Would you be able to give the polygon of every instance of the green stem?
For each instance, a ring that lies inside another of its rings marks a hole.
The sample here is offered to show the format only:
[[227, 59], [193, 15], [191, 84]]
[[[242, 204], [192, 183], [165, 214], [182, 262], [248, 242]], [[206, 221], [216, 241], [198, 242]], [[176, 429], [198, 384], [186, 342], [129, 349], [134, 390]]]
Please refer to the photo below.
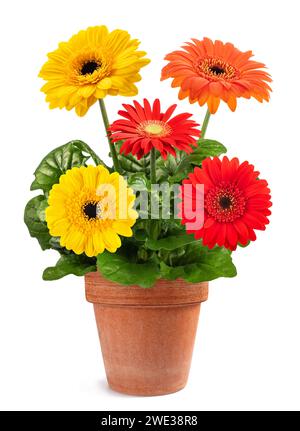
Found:
[[109, 125], [110, 125], [104, 101], [103, 99], [99, 99], [99, 103], [103, 121], [105, 128], [110, 149], [110, 153], [113, 160], [113, 163], [115, 171], [120, 172], [121, 172], [121, 169], [117, 155], [116, 149], [112, 141], [109, 130]]
[[[152, 147], [150, 154], [150, 178], [151, 184], [156, 184], [156, 149]], [[153, 219], [151, 218], [148, 222], [149, 236], [151, 239], [156, 240], [158, 236], [157, 228], [158, 226], [158, 220]], [[152, 201], [152, 193], [154, 192], [151, 188], [151, 203]]]
[[211, 115], [210, 111], [208, 110], [210, 109], [207, 109], [205, 117], [202, 125], [201, 134], [201, 138], [204, 138], [207, 130], [208, 125]]
[[156, 152], [155, 148], [152, 148], [150, 154], [150, 176], [151, 182], [152, 184], [156, 184]]
[[[161, 229], [161, 223], [160, 219], [152, 219], [152, 211], [150, 211], [151, 216], [149, 221], [148, 219], [148, 229], [149, 237], [153, 240], [157, 240], [159, 237]], [[150, 152], [150, 177], [151, 185], [156, 183], [156, 149], [152, 148]], [[151, 186], [151, 196], [150, 194], [151, 210], [152, 208], [152, 200], [153, 198], [152, 193], [156, 193], [156, 189], [155, 191]], [[159, 213], [161, 212], [160, 203], [159, 205]]]

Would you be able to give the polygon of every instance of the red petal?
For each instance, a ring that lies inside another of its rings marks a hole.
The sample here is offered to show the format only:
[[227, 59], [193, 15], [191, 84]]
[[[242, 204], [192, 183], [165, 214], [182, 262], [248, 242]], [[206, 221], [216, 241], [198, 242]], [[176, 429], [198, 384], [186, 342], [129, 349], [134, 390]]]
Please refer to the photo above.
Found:
[[152, 119], [152, 111], [151, 106], [148, 100], [146, 99], [144, 99], [144, 107], [146, 119], [148, 120]]
[[223, 246], [225, 242], [226, 238], [227, 230], [227, 226], [224, 222], [223, 224], [220, 224], [220, 228], [217, 240], [217, 244], [220, 246]]
[[160, 114], [161, 112], [160, 103], [159, 99], [155, 99], [154, 103], [153, 104], [153, 113], [152, 118], [155, 120], [160, 120]]
[[236, 248], [238, 241], [238, 235], [236, 230], [233, 224], [228, 223], [227, 226], [227, 238], [230, 245], [232, 247]]
[[163, 122], [167, 122], [170, 118], [175, 110], [177, 106], [175, 103], [174, 105], [170, 106], [165, 113], [162, 118], [162, 120]]
[[145, 121], [147, 119], [145, 115], [145, 112], [142, 106], [136, 101], [133, 102], [139, 117], [142, 121]]

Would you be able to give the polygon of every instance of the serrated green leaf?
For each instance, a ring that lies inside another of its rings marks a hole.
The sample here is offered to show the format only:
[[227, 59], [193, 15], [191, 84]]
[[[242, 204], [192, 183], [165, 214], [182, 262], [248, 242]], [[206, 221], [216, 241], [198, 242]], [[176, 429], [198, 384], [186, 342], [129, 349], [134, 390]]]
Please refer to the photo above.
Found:
[[35, 179], [31, 185], [31, 190], [35, 190], [40, 189], [44, 191], [44, 193], [49, 192], [53, 185], [59, 182], [60, 176], [73, 167], [78, 166], [85, 166], [88, 159], [91, 158], [96, 165], [102, 164], [102, 165], [106, 166], [88, 145], [79, 140], [74, 140], [51, 151], [41, 162], [34, 173]]
[[143, 172], [138, 172], [140, 173], [135, 173], [128, 176], [127, 180], [128, 186], [132, 188], [135, 192], [142, 191], [149, 191], [151, 188], [151, 184], [149, 180]]
[[199, 139], [197, 148], [189, 155], [184, 155], [178, 165], [171, 180], [174, 183], [182, 181], [194, 168], [194, 166], [200, 166], [203, 160], [208, 157], [215, 157], [227, 152], [226, 147], [218, 141], [209, 139]]
[[43, 273], [43, 279], [49, 281], [56, 280], [68, 275], [72, 274], [78, 276], [82, 276], [86, 274], [97, 270], [96, 265], [96, 258], [89, 258], [84, 255], [69, 254], [61, 256], [55, 266], [46, 268]]
[[173, 280], [180, 278], [192, 283], [206, 281], [210, 281], [220, 277], [232, 277], [236, 276], [236, 269], [232, 261], [231, 254], [228, 250], [222, 247], [216, 247], [211, 250], [204, 246], [199, 242], [188, 246], [185, 256], [180, 257], [176, 265], [170, 266], [163, 262], [160, 263], [161, 274], [162, 278]]
[[130, 154], [126, 155], [120, 153], [120, 149], [123, 143], [124, 142], [120, 141], [114, 144], [116, 148], [118, 158], [121, 168], [125, 173], [125, 174], [132, 173], [141, 172], [145, 172], [146, 168], [146, 166], [150, 164], [147, 162], [146, 158], [139, 160], [134, 156]]
[[128, 156], [118, 155], [118, 157], [120, 164], [121, 168], [125, 173], [129, 173], [144, 172], [144, 168], [142, 164], [138, 163], [136, 159], [134, 159], [131, 155], [130, 157]]
[[147, 239], [145, 246], [150, 249], [155, 251], [163, 249], [166, 250], [173, 250], [179, 248], [196, 241], [194, 235], [189, 234], [185, 232], [179, 232], [179, 233], [175, 235], [171, 235], [164, 238], [155, 240], [151, 239]]
[[[176, 171], [178, 164], [178, 163], [175, 157], [174, 156], [169, 154], [166, 160], [160, 159], [159, 162], [162, 161], [164, 164], [166, 168], [169, 172], [171, 174], [172, 174]], [[159, 165], [158, 161], [156, 164], [157, 165]]]
[[60, 238], [56, 237], [52, 237], [49, 232], [45, 218], [45, 210], [48, 205], [47, 199], [44, 195], [40, 195], [31, 199], [27, 204], [25, 208], [24, 215], [24, 221], [28, 229], [31, 236], [37, 239], [43, 251], [44, 250], [49, 249], [53, 249], [58, 251], [62, 254], [68, 254], [72, 253], [65, 248], [60, 245]]
[[227, 151], [226, 147], [221, 143], [215, 140], [208, 139], [204, 139], [200, 138], [197, 143], [198, 145], [196, 149], [194, 150], [192, 154], [198, 154], [202, 155], [203, 159], [203, 160], [208, 157], [212, 157], [219, 156], [222, 154], [226, 153]]
[[50, 248], [55, 250], [59, 252], [61, 254], [72, 254], [73, 252], [74, 251], [68, 250], [64, 247], [61, 246], [60, 241], [60, 237], [51, 237], [49, 241]]
[[168, 155], [167, 159], [165, 160], [160, 157], [158, 159], [156, 162], [156, 177], [157, 183], [161, 183], [168, 180], [169, 177], [174, 175], [175, 172], [177, 168], [179, 162], [182, 156], [178, 152], [178, 159], [172, 156], [173, 155]]
[[147, 239], [148, 235], [146, 230], [140, 229], [136, 230], [134, 230], [134, 238], [138, 241], [143, 242]]
[[31, 199], [27, 204], [25, 208], [24, 215], [24, 221], [28, 229], [31, 236], [37, 239], [42, 249], [43, 250], [51, 248], [49, 242], [51, 238], [44, 216], [44, 211], [47, 204], [47, 200], [42, 194]]
[[128, 257], [124, 254], [120, 254], [119, 252], [112, 254], [106, 251], [97, 257], [97, 265], [98, 269], [103, 275], [106, 278], [117, 283], [125, 285], [139, 285], [140, 287], [147, 288], [151, 287], [159, 277], [159, 267], [155, 262], [151, 260], [145, 263], [138, 263], [130, 261]]

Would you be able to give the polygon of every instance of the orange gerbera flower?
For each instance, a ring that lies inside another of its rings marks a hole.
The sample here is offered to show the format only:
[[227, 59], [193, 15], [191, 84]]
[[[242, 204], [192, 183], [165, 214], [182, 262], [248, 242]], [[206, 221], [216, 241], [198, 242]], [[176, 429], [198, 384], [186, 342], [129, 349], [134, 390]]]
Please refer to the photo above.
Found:
[[230, 43], [224, 43], [218, 40], [214, 42], [208, 38], [205, 38], [201, 41], [194, 39], [183, 47], [183, 50], [172, 52], [164, 58], [170, 62], [162, 69], [162, 80], [169, 78], [173, 78], [172, 87], [180, 87], [178, 98], [181, 99], [189, 97], [190, 103], [198, 102], [200, 106], [207, 103], [210, 113], [214, 114], [217, 110], [221, 100], [227, 103], [231, 110], [235, 111], [238, 97], [243, 97], [248, 99], [252, 96], [260, 102], [269, 101], [269, 91], [273, 91], [267, 83], [272, 81], [269, 74], [265, 71], [261, 69], [266, 65], [249, 59], [253, 56], [252, 51], [241, 52]]

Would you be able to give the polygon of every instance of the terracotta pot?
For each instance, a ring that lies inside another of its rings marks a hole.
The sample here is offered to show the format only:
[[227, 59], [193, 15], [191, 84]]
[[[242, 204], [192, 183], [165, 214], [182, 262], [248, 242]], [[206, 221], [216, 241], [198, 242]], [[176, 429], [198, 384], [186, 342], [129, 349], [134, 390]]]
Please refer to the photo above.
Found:
[[205, 301], [208, 296], [208, 282], [193, 284], [180, 280], [173, 281], [159, 280], [153, 288], [145, 289], [138, 286], [125, 286], [106, 280], [96, 271], [85, 276], [86, 297], [88, 301], [93, 303], [108, 384], [113, 390], [127, 394], [148, 396], [168, 394], [179, 390], [185, 387], [188, 377], [196, 332], [201, 302]]

